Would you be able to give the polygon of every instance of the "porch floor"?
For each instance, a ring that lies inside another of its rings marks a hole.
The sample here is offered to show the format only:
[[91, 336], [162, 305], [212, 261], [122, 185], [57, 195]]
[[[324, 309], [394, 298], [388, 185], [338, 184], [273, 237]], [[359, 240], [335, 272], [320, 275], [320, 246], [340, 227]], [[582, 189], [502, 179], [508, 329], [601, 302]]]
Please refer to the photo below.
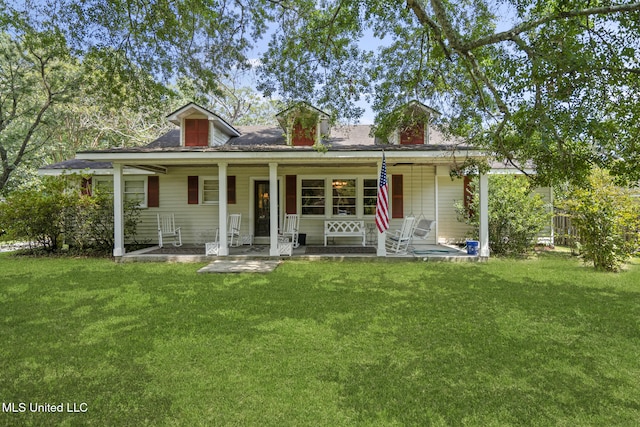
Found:
[[478, 261], [482, 259], [477, 256], [468, 254], [463, 250], [454, 246], [426, 244], [424, 245], [413, 245], [408, 253], [404, 255], [389, 254], [385, 257], [377, 257], [375, 246], [342, 246], [336, 245], [326, 246], [303, 245], [293, 250], [292, 256], [270, 257], [268, 245], [260, 245], [229, 247], [229, 256], [206, 256], [204, 245], [184, 245], [178, 248], [168, 244], [162, 248], [155, 246], [128, 253], [121, 257], [122, 262], [150, 261], [159, 262], [208, 262], [218, 259], [236, 260], [301, 259], [315, 260], [320, 259], [360, 259], [364, 260], [383, 259], [388, 260], [449, 261], [453, 262]]

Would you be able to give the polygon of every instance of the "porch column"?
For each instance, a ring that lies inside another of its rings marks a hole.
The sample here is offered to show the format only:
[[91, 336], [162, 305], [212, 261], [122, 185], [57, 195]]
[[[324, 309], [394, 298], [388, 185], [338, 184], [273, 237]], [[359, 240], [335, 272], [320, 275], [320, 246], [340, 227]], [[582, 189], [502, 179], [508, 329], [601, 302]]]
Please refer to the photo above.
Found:
[[278, 163], [269, 163], [269, 192], [270, 196], [269, 200], [270, 206], [269, 205], [270, 215], [270, 256], [279, 256], [278, 243], [278, 192], [277, 171]]
[[113, 163], [113, 181], [114, 211], [114, 242], [113, 255], [116, 257], [120, 257], [125, 254], [124, 241], [124, 227], [123, 188], [123, 164]]
[[479, 178], [479, 191], [480, 213], [479, 236], [479, 257], [489, 258], [489, 243], [488, 210], [488, 174], [481, 174]]
[[227, 222], [228, 209], [227, 208], [227, 163], [218, 163], [219, 194], [219, 246], [220, 244], [218, 255], [223, 256], [229, 255], [228, 243]]
[[[387, 253], [385, 244], [386, 242], [386, 232], [380, 233], [378, 230], [377, 237], [377, 256], [386, 257]], [[380, 178], [382, 166], [382, 161], [377, 162], [377, 173], [378, 181]], [[379, 182], [378, 183], [377, 188], [379, 193]], [[377, 226], [376, 229], [377, 231]]]

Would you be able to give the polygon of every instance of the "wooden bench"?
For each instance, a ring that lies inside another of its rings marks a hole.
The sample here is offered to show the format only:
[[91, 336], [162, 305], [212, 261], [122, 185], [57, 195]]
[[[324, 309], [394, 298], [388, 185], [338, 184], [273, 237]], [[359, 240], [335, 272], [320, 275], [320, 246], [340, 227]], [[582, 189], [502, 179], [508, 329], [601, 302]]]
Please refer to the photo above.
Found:
[[365, 246], [366, 240], [366, 233], [364, 221], [360, 220], [324, 220], [324, 246], [327, 246], [327, 237], [362, 237], [362, 246]]

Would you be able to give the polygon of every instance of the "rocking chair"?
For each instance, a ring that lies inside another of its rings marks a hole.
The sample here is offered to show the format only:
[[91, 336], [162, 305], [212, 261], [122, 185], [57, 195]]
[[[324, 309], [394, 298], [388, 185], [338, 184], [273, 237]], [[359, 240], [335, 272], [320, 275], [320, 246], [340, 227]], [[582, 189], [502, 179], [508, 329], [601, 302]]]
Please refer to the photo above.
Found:
[[409, 245], [413, 236], [416, 220], [415, 216], [408, 216], [404, 218], [401, 228], [392, 232], [388, 232], [385, 244], [387, 252], [393, 252], [394, 254], [401, 255], [407, 254]]
[[171, 214], [162, 215], [157, 213], [158, 229], [158, 243], [160, 248], [162, 248], [166, 238], [172, 238], [174, 242], [172, 242], [175, 247], [179, 247], [182, 246], [181, 235], [181, 231], [180, 227], [175, 227], [175, 218], [173, 213]]

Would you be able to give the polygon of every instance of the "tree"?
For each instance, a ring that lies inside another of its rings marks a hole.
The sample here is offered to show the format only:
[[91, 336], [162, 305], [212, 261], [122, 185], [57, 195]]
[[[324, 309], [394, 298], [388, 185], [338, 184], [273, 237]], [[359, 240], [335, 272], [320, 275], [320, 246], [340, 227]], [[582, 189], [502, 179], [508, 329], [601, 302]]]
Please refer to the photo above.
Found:
[[[446, 131], [489, 151], [520, 168], [533, 160], [537, 171], [535, 178], [542, 184], [561, 179], [583, 181], [593, 165], [609, 165], [617, 173], [632, 179], [640, 179], [640, 171], [635, 166], [640, 158], [638, 121], [640, 113], [640, 3], [624, 2], [617, 4], [587, 1], [490, 1], [458, 2], [443, 0], [407, 0], [404, 7], [381, 1], [356, 2], [338, 0], [314, 6], [313, 2], [287, 2], [279, 14], [280, 30], [275, 32], [263, 61], [263, 88], [296, 98], [312, 92], [320, 104], [351, 103], [363, 93], [370, 93], [382, 127], [391, 128], [403, 119], [389, 114], [412, 97], [421, 100], [444, 112], [440, 123]], [[367, 52], [359, 42], [373, 34], [384, 45], [376, 52]]]
[[253, 79], [250, 70], [236, 70], [227, 78], [220, 80], [218, 90], [207, 92], [201, 92], [200, 85], [190, 79], [181, 79], [178, 83], [178, 92], [183, 99], [182, 103], [193, 101], [216, 113], [233, 125], [277, 125], [276, 114], [284, 109], [283, 104], [278, 100], [264, 97], [249, 85]]
[[562, 205], [568, 211], [572, 221], [577, 228], [580, 250], [586, 262], [592, 262], [597, 270], [615, 271], [619, 270], [623, 263], [637, 250], [640, 239], [640, 217], [638, 202], [632, 198], [629, 190], [618, 185], [608, 171], [596, 168], [589, 177], [588, 186], [575, 187], [570, 188]]
[[77, 78], [72, 69], [73, 59], [68, 52], [64, 39], [58, 32], [31, 32], [16, 40], [7, 33], [0, 33], [0, 193], [6, 187], [12, 174], [24, 163], [28, 163], [42, 154], [39, 150], [49, 143], [55, 130], [53, 115], [54, 108], [68, 102], [77, 86]]
[[[119, 76], [134, 80], [142, 73], [175, 81], [179, 76], [191, 78], [200, 85], [202, 94], [218, 91], [230, 70], [248, 68], [255, 42], [270, 32], [269, 46], [261, 59], [261, 90], [267, 95], [276, 93], [287, 101], [304, 99], [342, 118], [355, 119], [363, 112], [356, 104], [363, 96], [372, 102], [383, 130], [406, 119], [390, 113], [413, 97], [443, 112], [437, 124], [445, 131], [492, 153], [519, 168], [533, 160], [537, 173], [535, 177], [541, 184], [559, 180], [584, 181], [593, 165], [608, 166], [613, 173], [631, 180], [640, 179], [637, 123], [640, 116], [640, 3], [626, 0], [616, 3], [587, 0], [518, 0], [492, 1], [410, 0], [396, 4], [381, 0], [297, 0], [275, 1], [266, 0], [208, 1], [194, 0], [126, 2], [115, 0], [26, 0], [23, 10], [4, 3], [6, 10], [21, 12], [44, 28], [59, 28], [79, 55], [97, 55], [109, 71], [104, 77]], [[364, 44], [373, 38], [382, 46], [376, 50]]]

